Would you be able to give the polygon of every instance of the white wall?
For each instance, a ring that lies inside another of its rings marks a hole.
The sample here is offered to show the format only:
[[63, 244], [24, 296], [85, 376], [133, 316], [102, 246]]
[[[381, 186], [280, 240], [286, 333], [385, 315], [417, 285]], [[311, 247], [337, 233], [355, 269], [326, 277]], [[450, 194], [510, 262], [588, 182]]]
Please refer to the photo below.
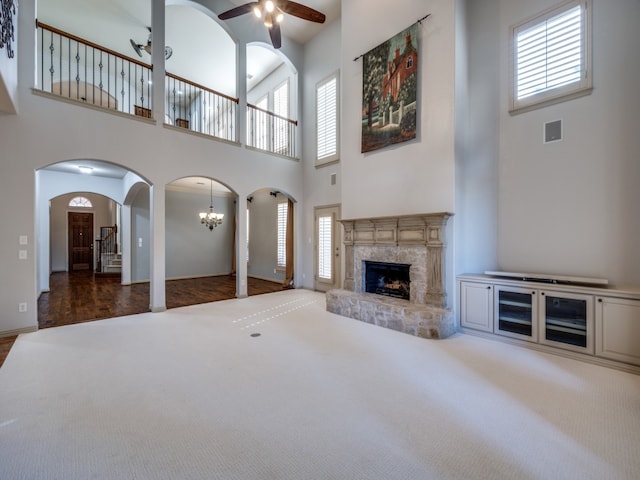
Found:
[[248, 275], [253, 277], [280, 282], [284, 281], [284, 274], [281, 270], [275, 271], [277, 264], [277, 203], [286, 201], [286, 197], [280, 194], [275, 197], [269, 194], [271, 190], [263, 189], [252, 194], [252, 201], [247, 205], [250, 211], [249, 242], [249, 263], [247, 269]]
[[233, 238], [234, 218], [235, 211], [233, 198], [213, 196], [214, 211], [225, 214], [224, 222], [210, 231], [200, 224], [198, 213], [202, 211], [207, 211], [211, 201], [209, 194], [178, 191], [167, 188], [165, 192], [165, 204], [166, 278], [171, 279], [230, 274], [233, 255]]
[[130, 216], [131, 222], [130, 240], [131, 250], [131, 281], [134, 282], [150, 281], [150, 244], [151, 240], [150, 223], [150, 213], [149, 188], [146, 186], [138, 191], [131, 204], [131, 212]]
[[[392, 3], [363, 0], [351, 0], [342, 4], [342, 142], [341, 149], [343, 218], [350, 218], [450, 211], [454, 209], [454, 4], [448, 0], [398, 0]], [[406, 28], [428, 13], [432, 16], [419, 26], [418, 121], [418, 136], [415, 140], [365, 154], [360, 153], [362, 97], [362, 59], [353, 60]]]
[[[498, 22], [492, 21], [493, 30], [473, 39], [489, 51], [499, 42], [499, 68], [478, 71], [484, 82], [500, 84], [498, 132], [499, 138], [498, 267], [503, 269], [603, 277], [616, 284], [640, 285], [640, 255], [636, 252], [640, 239], [640, 216], [637, 209], [640, 204], [640, 137], [638, 128], [640, 59], [637, 49], [640, 44], [640, 3], [636, 0], [593, 0], [593, 91], [591, 95], [515, 116], [508, 115], [508, 78], [509, 74], [507, 34], [509, 26], [554, 5], [555, 1], [501, 0], [487, 3], [499, 6]], [[542, 141], [543, 122], [563, 119], [564, 141], [544, 145]]]
[[498, 35], [499, 7], [498, 2], [476, 2], [472, 0], [459, 2], [456, 48], [456, 170], [455, 273], [478, 272], [495, 269], [497, 264], [498, 169], [500, 97], [500, 83], [494, 77], [499, 68], [500, 58], [497, 53], [505, 35]]

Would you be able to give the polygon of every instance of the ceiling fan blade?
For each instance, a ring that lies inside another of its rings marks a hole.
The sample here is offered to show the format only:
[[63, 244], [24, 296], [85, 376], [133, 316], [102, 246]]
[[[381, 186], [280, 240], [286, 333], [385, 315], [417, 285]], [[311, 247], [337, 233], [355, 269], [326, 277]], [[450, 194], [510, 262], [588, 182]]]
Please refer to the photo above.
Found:
[[284, 12], [302, 19], [317, 23], [324, 23], [326, 18], [324, 14], [307, 6], [288, 0], [281, 0], [278, 3], [278, 7]]
[[231, 9], [218, 15], [219, 20], [226, 20], [248, 13], [252, 11], [255, 6], [259, 5], [259, 2], [255, 1]]
[[136, 53], [141, 57], [142, 57], [142, 53], [141, 49], [142, 45], [137, 44], [133, 39], [130, 39], [130, 41], [131, 45]]
[[273, 22], [272, 26], [268, 29], [272, 43], [272, 44], [275, 49], [279, 49], [281, 46], [281, 31], [279, 23], [275, 22]]

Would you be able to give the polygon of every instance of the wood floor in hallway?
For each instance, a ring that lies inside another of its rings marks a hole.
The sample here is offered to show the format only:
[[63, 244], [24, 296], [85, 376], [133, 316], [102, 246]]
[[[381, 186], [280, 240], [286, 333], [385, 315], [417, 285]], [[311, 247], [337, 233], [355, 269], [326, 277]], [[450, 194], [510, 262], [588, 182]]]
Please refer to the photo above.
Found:
[[[150, 301], [150, 283], [143, 283], [124, 286], [120, 284], [120, 278], [115, 277], [97, 278], [90, 272], [59, 273], [50, 275], [50, 291], [42, 294], [38, 301], [38, 323], [40, 329], [86, 322], [103, 319], [148, 312]], [[169, 309], [184, 306], [236, 298], [236, 277], [229, 275], [165, 281], [166, 304]], [[248, 282], [248, 292], [250, 296], [278, 291], [282, 290], [282, 284], [249, 277]], [[0, 368], [17, 336], [0, 338]]]

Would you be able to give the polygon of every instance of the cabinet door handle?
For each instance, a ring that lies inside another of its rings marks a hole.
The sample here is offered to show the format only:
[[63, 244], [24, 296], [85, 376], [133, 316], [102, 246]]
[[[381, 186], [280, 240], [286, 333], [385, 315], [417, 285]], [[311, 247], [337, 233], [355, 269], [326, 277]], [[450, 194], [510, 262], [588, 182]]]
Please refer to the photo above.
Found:
[[543, 292], [540, 294], [543, 296], [546, 294]]
[[491, 289], [491, 286], [488, 286], [485, 288], [490, 289]]
[[602, 298], [598, 298], [598, 302], [602, 303], [603, 299], [602, 301]]

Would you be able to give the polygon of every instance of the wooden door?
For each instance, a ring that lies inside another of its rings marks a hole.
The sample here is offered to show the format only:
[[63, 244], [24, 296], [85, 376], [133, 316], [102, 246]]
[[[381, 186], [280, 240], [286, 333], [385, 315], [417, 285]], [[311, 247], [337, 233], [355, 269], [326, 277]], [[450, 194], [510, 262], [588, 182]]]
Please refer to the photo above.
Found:
[[93, 213], [68, 212], [68, 219], [69, 257], [69, 272], [84, 270], [88, 270], [93, 271]]
[[340, 287], [340, 277], [341, 264], [340, 257], [340, 225], [338, 221], [340, 214], [340, 206], [333, 206], [331, 207], [319, 207], [315, 208], [315, 257], [314, 288], [318, 291], [325, 291]]

